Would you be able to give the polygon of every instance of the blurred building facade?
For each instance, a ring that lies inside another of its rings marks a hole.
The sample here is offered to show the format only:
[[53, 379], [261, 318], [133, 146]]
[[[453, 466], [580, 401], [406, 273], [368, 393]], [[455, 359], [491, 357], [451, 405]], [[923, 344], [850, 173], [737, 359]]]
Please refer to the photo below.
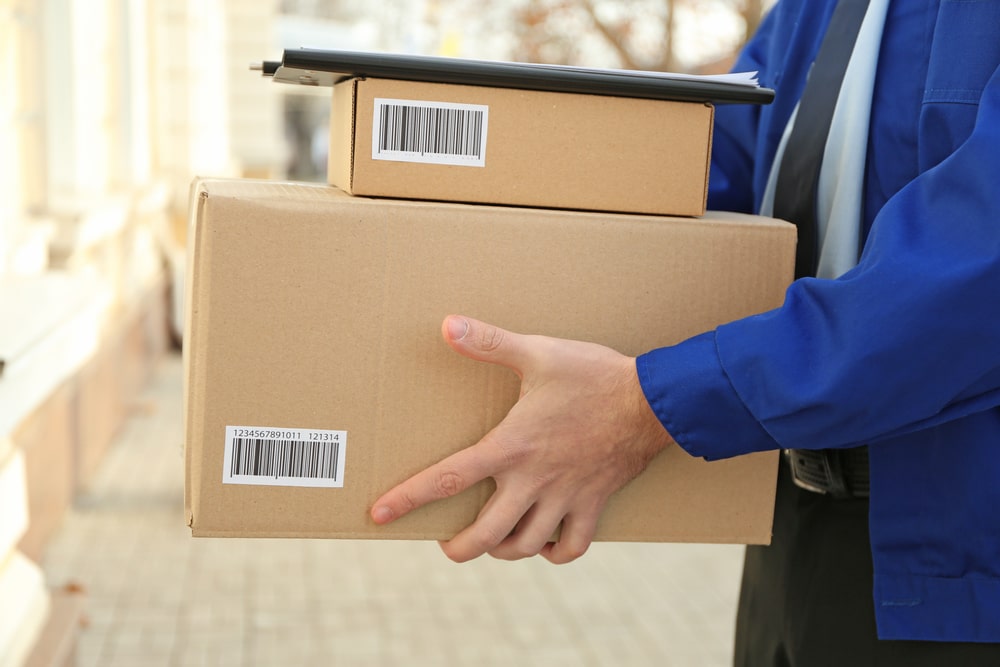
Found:
[[188, 190], [194, 175], [280, 177], [284, 163], [280, 96], [247, 71], [247, 63], [272, 54], [277, 3], [221, 0], [0, 0], [0, 665], [64, 664], [79, 620], [80, 595], [52, 589], [36, 566], [47, 540], [77, 493], [86, 487], [111, 440], [160, 355], [179, 337], [180, 290]]

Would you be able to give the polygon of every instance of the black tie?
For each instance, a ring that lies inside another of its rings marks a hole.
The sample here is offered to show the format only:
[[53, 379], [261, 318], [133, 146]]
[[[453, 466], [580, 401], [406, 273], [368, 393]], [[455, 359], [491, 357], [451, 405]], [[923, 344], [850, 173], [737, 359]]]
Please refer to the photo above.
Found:
[[796, 263], [796, 278], [815, 275], [818, 261], [818, 228], [816, 212], [816, 198], [821, 164], [828, 132], [843, 79], [869, 0], [840, 0], [835, 8], [800, 101], [796, 119], [786, 145], [777, 178], [773, 210], [773, 216], [794, 223], [798, 228], [798, 241]]

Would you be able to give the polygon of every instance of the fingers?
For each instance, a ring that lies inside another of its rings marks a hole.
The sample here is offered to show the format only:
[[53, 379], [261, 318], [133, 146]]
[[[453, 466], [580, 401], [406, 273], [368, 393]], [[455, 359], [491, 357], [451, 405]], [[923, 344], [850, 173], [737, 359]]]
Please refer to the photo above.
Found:
[[[377, 524], [386, 524], [430, 502], [458, 494], [479, 481], [492, 476], [498, 487], [475, 521], [441, 547], [450, 558], [461, 562], [489, 553], [502, 559], [515, 559], [540, 554], [554, 563], [572, 562], [587, 550], [596, 530], [597, 519], [609, 494], [631, 478], [620, 470], [635, 448], [636, 431], [617, 407], [624, 373], [634, 380], [634, 366], [629, 358], [597, 345], [515, 333], [471, 318], [453, 315], [442, 321], [442, 336], [449, 346], [466, 357], [509, 367], [522, 378], [522, 397], [498, 426], [480, 442], [449, 457], [400, 484], [377, 500], [370, 514]], [[608, 450], [616, 452], [617, 465], [608, 466]], [[549, 544], [561, 521], [563, 525], [559, 541]]]
[[[553, 505], [545, 507], [538, 504], [527, 508], [515, 501], [524, 494], [503, 494], [498, 492], [491, 499], [475, 523], [450, 541], [441, 544], [442, 549], [448, 557], [457, 562], [467, 561], [487, 553], [492, 557], [504, 560], [517, 560], [540, 555], [554, 564], [566, 564], [584, 555], [593, 541], [601, 508], [596, 506], [591, 512], [567, 514], [561, 506]], [[504, 499], [497, 503], [497, 497], [505, 496], [510, 505], [503, 506]], [[553, 540], [558, 529], [560, 535]]]
[[475, 522], [463, 530], [450, 540], [441, 545], [442, 550], [454, 562], [465, 562], [491, 552], [499, 545], [505, 542], [514, 531], [524, 516], [530, 512], [533, 501], [528, 494], [498, 487], [496, 491], [480, 512]]
[[545, 509], [538, 505], [534, 505], [523, 517], [513, 532], [488, 552], [491, 557], [506, 560], [516, 560], [532, 557], [540, 553], [556, 533], [565, 513], [563, 509]]
[[[371, 510], [372, 519], [379, 524], [386, 524], [430, 502], [455, 495], [472, 485], [503, 470], [509, 462], [505, 459], [503, 448], [491, 448], [497, 451], [491, 453], [487, 436], [478, 444], [461, 451], [424, 470], [398, 485], [378, 499]], [[460, 316], [449, 316], [442, 322], [442, 336], [458, 352], [473, 359], [492, 362], [510, 367], [520, 374], [520, 360], [523, 353], [524, 337], [476, 320]]]
[[460, 451], [425, 469], [393, 488], [376, 501], [371, 512], [372, 519], [378, 524], [386, 524], [430, 502], [456, 495], [476, 483], [495, 474], [503, 462], [502, 457], [491, 452], [491, 448], [480, 444]]
[[520, 374], [528, 357], [529, 351], [525, 345], [526, 337], [480, 321], [462, 316], [450, 315], [442, 322], [442, 334], [446, 342], [458, 353], [476, 360], [498, 364], [512, 369]]
[[563, 521], [561, 533], [558, 541], [546, 544], [538, 554], [554, 564], [565, 564], [571, 562], [584, 555], [592, 542], [596, 532], [599, 509], [596, 513], [583, 515], [579, 514], [568, 515]]

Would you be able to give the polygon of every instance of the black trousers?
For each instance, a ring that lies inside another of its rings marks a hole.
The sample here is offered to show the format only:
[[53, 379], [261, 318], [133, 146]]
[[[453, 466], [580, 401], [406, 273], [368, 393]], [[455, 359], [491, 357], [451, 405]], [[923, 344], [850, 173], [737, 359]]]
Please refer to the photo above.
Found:
[[1000, 644], [950, 643], [911, 641], [883, 641], [877, 640], [872, 592], [873, 572], [868, 531], [868, 503], [866, 499], [837, 500], [796, 487], [783, 460], [779, 474], [772, 545], [747, 547], [736, 628], [735, 667], [957, 667], [1000, 666]]

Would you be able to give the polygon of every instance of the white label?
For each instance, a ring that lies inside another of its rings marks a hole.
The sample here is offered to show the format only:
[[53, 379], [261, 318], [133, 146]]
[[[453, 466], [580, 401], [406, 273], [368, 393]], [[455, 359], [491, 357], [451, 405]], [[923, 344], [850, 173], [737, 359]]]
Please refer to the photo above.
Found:
[[243, 426], [226, 426], [223, 483], [259, 485], [337, 488], [343, 487], [344, 465], [347, 431]]
[[488, 106], [481, 105], [375, 98], [374, 103], [372, 142], [372, 159], [423, 163], [485, 167], [488, 115]]

